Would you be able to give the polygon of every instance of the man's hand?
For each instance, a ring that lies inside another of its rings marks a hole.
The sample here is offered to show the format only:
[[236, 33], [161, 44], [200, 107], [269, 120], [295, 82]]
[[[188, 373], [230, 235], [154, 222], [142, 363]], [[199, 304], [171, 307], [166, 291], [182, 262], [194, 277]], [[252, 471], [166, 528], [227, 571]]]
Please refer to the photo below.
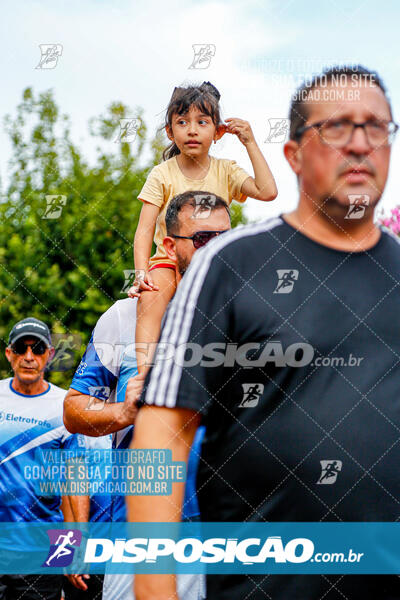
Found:
[[78, 589], [86, 591], [88, 587], [85, 582], [84, 579], [90, 579], [90, 575], [86, 574], [69, 574], [64, 576], [66, 576], [66, 577], [72, 585]]
[[142, 391], [145, 378], [145, 373], [141, 373], [129, 379], [127, 385], [125, 400], [123, 404], [123, 408], [124, 416], [129, 423], [134, 423], [137, 415], [138, 410], [137, 405], [139, 399]]

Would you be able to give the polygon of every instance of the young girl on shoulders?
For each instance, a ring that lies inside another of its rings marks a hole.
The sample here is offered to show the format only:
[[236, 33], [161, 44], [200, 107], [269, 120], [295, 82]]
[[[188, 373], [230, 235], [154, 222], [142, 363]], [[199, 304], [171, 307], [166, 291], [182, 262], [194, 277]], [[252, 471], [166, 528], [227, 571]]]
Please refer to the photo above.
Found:
[[[220, 93], [209, 81], [197, 86], [193, 85], [175, 88], [166, 112], [165, 129], [171, 144], [163, 153], [164, 162], [152, 169], [138, 197], [143, 203], [134, 242], [134, 258], [136, 277], [134, 286], [127, 292], [130, 297], [138, 297], [136, 332], [136, 348], [144, 348], [158, 340], [162, 317], [176, 289], [175, 264], [168, 258], [163, 245], [163, 240], [166, 235], [165, 214], [170, 201], [173, 197], [186, 191], [206, 190], [221, 197], [229, 204], [234, 200], [244, 202], [248, 196], [263, 201], [272, 201], [277, 195], [276, 184], [266, 161], [256, 142], [249, 123], [239, 118], [229, 118], [222, 122], [219, 107]], [[254, 178], [232, 160], [215, 158], [209, 155], [210, 146], [226, 134], [235, 134], [246, 149], [254, 171]], [[144, 374], [149, 356], [137, 351], [138, 371]], [[156, 253], [150, 257], [153, 239], [156, 245]]]

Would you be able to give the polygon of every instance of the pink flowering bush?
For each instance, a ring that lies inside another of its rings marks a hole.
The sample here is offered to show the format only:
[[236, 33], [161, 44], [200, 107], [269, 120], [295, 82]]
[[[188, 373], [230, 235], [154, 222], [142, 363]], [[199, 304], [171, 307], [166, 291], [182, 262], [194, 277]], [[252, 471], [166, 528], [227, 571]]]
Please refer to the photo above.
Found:
[[390, 229], [395, 235], [400, 235], [400, 206], [393, 209], [391, 209], [391, 213], [389, 217], [383, 218], [380, 220], [381, 224]]

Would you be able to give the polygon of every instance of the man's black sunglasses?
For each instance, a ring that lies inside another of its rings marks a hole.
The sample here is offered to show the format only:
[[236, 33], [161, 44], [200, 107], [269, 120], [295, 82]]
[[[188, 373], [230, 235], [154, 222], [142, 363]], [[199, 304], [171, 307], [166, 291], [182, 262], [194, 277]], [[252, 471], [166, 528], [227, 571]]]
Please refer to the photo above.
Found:
[[171, 237], [175, 238], [184, 239], [188, 239], [192, 240], [195, 250], [205, 245], [213, 238], [228, 230], [223, 230], [221, 231], [199, 231], [195, 233], [191, 236], [182, 236], [173, 234]]
[[14, 353], [20, 355], [24, 355], [29, 347], [31, 348], [33, 354], [38, 355], [43, 355], [49, 347], [43, 341], [39, 340], [33, 343], [27, 343], [22, 339], [17, 341], [11, 345], [11, 348]]

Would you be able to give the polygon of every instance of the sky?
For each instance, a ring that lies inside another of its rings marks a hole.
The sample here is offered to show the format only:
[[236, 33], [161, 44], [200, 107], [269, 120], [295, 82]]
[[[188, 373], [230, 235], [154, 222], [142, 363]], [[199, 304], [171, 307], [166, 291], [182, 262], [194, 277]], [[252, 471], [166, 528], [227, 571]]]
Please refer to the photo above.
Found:
[[[276, 179], [279, 192], [277, 199], [268, 204], [248, 199], [245, 211], [250, 220], [260, 220], [292, 209], [296, 206], [298, 195], [295, 178], [283, 156], [283, 142], [268, 143], [269, 119], [287, 118], [291, 95], [302, 80], [332, 64], [360, 63], [379, 73], [387, 86], [392, 103], [395, 120], [400, 118], [399, 44], [398, 25], [400, 17], [400, 4], [393, 0], [254, 0], [210, 1], [171, 0], [167, 3], [151, 0], [142, 3], [126, 0], [49, 1], [3, 0], [0, 28], [1, 55], [3, 59], [0, 115], [13, 114], [25, 87], [32, 86], [36, 94], [51, 88], [62, 113], [70, 115], [73, 140], [80, 146], [85, 156], [95, 160], [97, 142], [88, 134], [88, 119], [102, 113], [112, 101], [121, 101], [132, 108], [131, 117], [135, 116], [138, 106], [143, 108], [145, 121], [152, 135], [162, 124], [163, 114], [174, 87], [189, 82], [212, 81], [220, 91], [223, 118], [238, 117], [248, 121]], [[225, 136], [213, 148], [213, 154], [219, 157], [232, 159], [251, 172], [251, 165], [245, 149], [235, 136]], [[398, 139], [393, 146], [391, 172], [381, 205], [386, 212], [399, 203], [398, 199], [400, 144]], [[37, 69], [41, 56], [39, 44], [61, 44], [62, 52], [54, 69]], [[192, 68], [195, 44], [210, 44], [214, 53], [206, 69]], [[2, 125], [0, 131], [0, 175], [4, 185], [7, 180], [7, 162], [11, 150]]]

